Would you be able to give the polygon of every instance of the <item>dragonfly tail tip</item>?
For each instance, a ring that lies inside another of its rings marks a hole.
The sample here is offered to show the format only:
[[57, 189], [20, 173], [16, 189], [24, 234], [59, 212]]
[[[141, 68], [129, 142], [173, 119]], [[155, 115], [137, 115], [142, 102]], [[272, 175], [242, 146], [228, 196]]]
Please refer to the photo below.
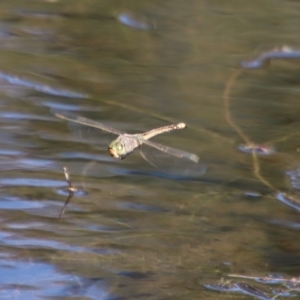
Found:
[[186, 124], [184, 123], [178, 123], [177, 125], [178, 129], [184, 129], [186, 126]]

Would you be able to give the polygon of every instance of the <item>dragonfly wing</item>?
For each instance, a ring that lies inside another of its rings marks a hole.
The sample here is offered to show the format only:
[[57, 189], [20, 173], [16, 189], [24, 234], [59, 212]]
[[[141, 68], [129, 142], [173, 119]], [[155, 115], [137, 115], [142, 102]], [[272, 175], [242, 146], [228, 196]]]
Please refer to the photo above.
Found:
[[71, 113], [65, 113], [55, 112], [55, 116], [61, 119], [68, 121], [68, 125], [69, 129], [73, 132], [74, 136], [78, 138], [78, 141], [95, 145], [98, 148], [103, 150], [106, 149], [111, 142], [114, 138], [114, 135], [119, 135], [123, 133], [113, 128], [92, 120], [86, 118], [80, 117]]
[[141, 154], [145, 160], [155, 167], [159, 169], [163, 172], [171, 175], [177, 177], [181, 177], [185, 178], [190, 177], [197, 177], [202, 175], [205, 173], [206, 169], [205, 165], [199, 162], [199, 157], [195, 154], [184, 151], [170, 147], [154, 142], [147, 140], [143, 140], [141, 147]]
[[120, 131], [109, 126], [103, 124], [99, 122], [86, 118], [74, 115], [75, 114], [65, 113], [55, 113], [55, 116], [61, 119], [66, 120], [70, 122], [72, 122], [83, 125], [96, 128], [101, 130], [104, 131], [118, 135], [120, 135], [124, 134], [124, 133]]
[[198, 163], [199, 161], [199, 157], [195, 154], [184, 151], [170, 147], [148, 140], [143, 140], [142, 144], [146, 144], [160, 151], [168, 154], [175, 157], [180, 158], [184, 158], [193, 161], [194, 163]]
[[109, 132], [103, 131], [93, 127], [84, 126], [84, 125], [72, 122], [68, 122], [68, 126], [69, 130], [73, 133], [73, 136], [80, 142], [91, 144], [97, 148], [102, 149], [102, 150], [107, 149], [108, 145], [115, 139], [115, 135]]

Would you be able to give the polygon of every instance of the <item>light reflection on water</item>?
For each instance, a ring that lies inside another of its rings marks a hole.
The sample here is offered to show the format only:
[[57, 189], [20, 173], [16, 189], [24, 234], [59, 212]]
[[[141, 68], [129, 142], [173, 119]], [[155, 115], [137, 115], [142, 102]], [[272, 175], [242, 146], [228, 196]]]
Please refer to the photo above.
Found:
[[81, 278], [75, 275], [64, 274], [60, 272], [53, 266], [47, 263], [27, 261], [18, 260], [16, 261], [10, 258], [0, 259], [0, 272], [6, 276], [1, 276], [0, 282], [1, 286], [0, 295], [1, 299], [40, 299], [46, 297], [67, 297], [76, 294], [79, 296], [81, 295], [90, 299], [109, 299], [109, 293], [103, 283], [102, 278], [97, 279]]
[[[204, 283], [217, 280], [229, 273], [295, 273], [299, 272], [299, 216], [297, 211], [280, 203], [270, 191], [253, 176], [249, 154], [240, 152], [237, 147], [243, 142], [225, 121], [222, 94], [225, 84], [240, 60], [251, 56], [256, 49], [287, 43], [297, 46], [300, 6], [295, 2], [279, 2], [270, 10], [271, 0], [255, 1], [238, 6], [236, 1], [199, 2], [145, 2], [120, 4], [91, 1], [87, 4], [76, 0], [62, 3], [32, 2], [26, 5], [16, 1], [2, 2], [0, 6], [2, 15], [0, 30], [1, 52], [0, 89], [0, 245], [0, 273], [0, 299], [40, 299], [46, 297], [75, 299], [140, 298], [205, 298], [220, 297], [202, 289]], [[275, 141], [276, 154], [260, 157], [263, 175], [281, 191], [296, 187], [299, 164], [298, 146], [299, 100], [297, 88], [299, 63], [278, 62], [267, 69], [246, 73], [236, 82], [231, 99], [231, 114], [250, 138], [261, 143]], [[73, 111], [129, 132], [140, 132], [171, 123], [186, 122], [188, 127], [184, 132], [158, 137], [155, 141], [198, 154], [207, 167], [205, 176], [178, 180], [147, 165], [137, 152], [122, 161], [113, 160], [107, 153], [107, 141], [95, 135], [88, 141], [82, 141], [70, 131], [67, 125], [53, 117], [52, 109]], [[80, 192], [73, 196], [60, 222], [58, 216], [68, 194], [62, 169], [67, 166], [73, 182]], [[126, 13], [126, 25], [120, 18]]]

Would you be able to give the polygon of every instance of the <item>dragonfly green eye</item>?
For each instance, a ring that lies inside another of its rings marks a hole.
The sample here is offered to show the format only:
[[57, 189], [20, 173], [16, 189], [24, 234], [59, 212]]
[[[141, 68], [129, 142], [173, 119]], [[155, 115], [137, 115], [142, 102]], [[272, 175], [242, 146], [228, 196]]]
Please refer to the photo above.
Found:
[[119, 143], [118, 142], [117, 149], [118, 151], [122, 151], [124, 148], [123, 144]]
[[111, 143], [108, 150], [110, 154], [112, 157], [121, 159], [125, 157], [126, 155], [126, 150], [124, 144], [120, 142], [115, 141]]

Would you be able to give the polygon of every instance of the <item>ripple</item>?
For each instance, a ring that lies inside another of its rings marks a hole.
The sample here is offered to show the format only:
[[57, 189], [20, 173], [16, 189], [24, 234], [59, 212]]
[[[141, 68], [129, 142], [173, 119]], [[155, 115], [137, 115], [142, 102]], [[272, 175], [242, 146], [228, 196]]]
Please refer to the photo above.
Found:
[[[70, 193], [69, 187], [65, 186], [67, 187], [64, 187], [56, 189], [56, 190], [59, 195], [68, 196]], [[75, 195], [73, 196], [79, 197], [83, 197], [88, 195], [88, 192], [76, 187], [76, 192], [72, 193]]]
[[300, 168], [296, 168], [298, 169], [288, 171], [287, 170], [286, 175], [289, 177], [290, 183], [294, 189], [295, 189], [299, 190], [300, 188]]
[[153, 24], [143, 16], [129, 11], [123, 11], [125, 12], [120, 12], [117, 16], [117, 20], [122, 24], [129, 27], [140, 30], [150, 30], [154, 28]]
[[12, 149], [0, 149], [0, 155], [9, 156], [19, 156], [24, 155], [27, 153], [24, 151]]
[[40, 201], [30, 200], [25, 200], [21, 198], [11, 196], [9, 197], [1, 198], [0, 204], [0, 208], [2, 209], [11, 210], [20, 210], [25, 209], [40, 208], [45, 207], [45, 203]]
[[11, 119], [20, 120], [38, 120], [47, 121], [51, 121], [54, 119], [51, 117], [47, 117], [42, 115], [34, 114], [30, 114], [14, 112], [9, 112], [5, 111], [7, 112], [0, 112], [0, 117], [3, 118], [11, 120]]
[[254, 152], [259, 155], [271, 155], [275, 153], [277, 153], [276, 152], [275, 148], [264, 145], [258, 145], [252, 144], [248, 145], [246, 144], [242, 144], [238, 146], [238, 149], [242, 152], [246, 153], [250, 153]]
[[39, 300], [43, 298], [54, 297], [66, 297], [83, 295], [89, 299], [108, 299], [109, 294], [102, 282], [98, 283], [102, 279], [94, 280], [96, 279], [83, 278], [78, 276], [65, 274], [57, 270], [57, 268], [45, 263], [31, 261], [17, 260], [0, 260], [0, 272], [6, 276], [1, 276], [0, 281], [1, 288], [0, 293], [0, 299], [10, 299], [21, 300], [26, 299], [35, 300]]
[[288, 206], [298, 211], [300, 211], [300, 198], [296, 195], [291, 195], [284, 193], [279, 192], [275, 194], [277, 199], [278, 200]]
[[168, 212], [168, 210], [158, 206], [148, 205], [141, 204], [129, 202], [121, 202], [123, 203], [118, 203], [118, 205], [119, 207], [124, 209], [135, 210], [151, 212], [159, 212], [161, 213]]
[[53, 87], [40, 83], [36, 82], [23, 78], [5, 73], [0, 71], [0, 79], [6, 80], [8, 82], [13, 85], [20, 86], [27, 88], [29, 88], [37, 91], [56, 96], [59, 96], [71, 98], [85, 98], [89, 97], [85, 94], [81, 93]]
[[1, 178], [0, 180], [0, 184], [10, 186], [26, 186], [45, 187], [56, 187], [60, 186], [65, 185], [65, 181], [52, 180], [48, 179], [27, 178], [19, 178], [15, 177], [17, 178]]
[[91, 248], [83, 247], [75, 245], [69, 245], [62, 242], [58, 242], [53, 240], [47, 239], [42, 239], [26, 237], [21, 236], [14, 233], [6, 232], [0, 232], [0, 241], [3, 247], [4, 245], [18, 248], [34, 249], [38, 248], [49, 249], [74, 252], [79, 253], [91, 253], [104, 254], [102, 255], [109, 254], [113, 254], [118, 252], [116, 250], [108, 249]]
[[19, 159], [15, 162], [16, 164], [25, 167], [23, 166], [29, 167], [34, 169], [43, 167], [47, 167], [48, 170], [49, 168], [49, 167], [54, 165], [54, 162], [50, 160], [40, 159], [36, 159], [22, 158], [24, 159]]
[[[64, 153], [60, 153], [59, 156], [61, 158], [66, 158], [71, 159], [69, 158], [76, 159], [84, 159], [98, 161], [107, 161], [108, 159], [107, 160], [108, 155], [96, 155], [84, 152], [66, 152]], [[111, 161], [110, 157], [109, 158]]]

